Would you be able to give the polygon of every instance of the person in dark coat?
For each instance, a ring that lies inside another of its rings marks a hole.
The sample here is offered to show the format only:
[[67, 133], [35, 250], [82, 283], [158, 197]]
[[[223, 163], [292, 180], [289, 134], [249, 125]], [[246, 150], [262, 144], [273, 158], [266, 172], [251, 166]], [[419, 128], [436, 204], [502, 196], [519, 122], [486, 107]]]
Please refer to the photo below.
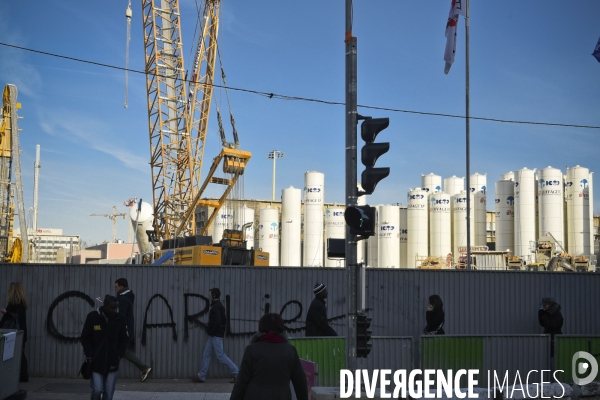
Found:
[[279, 314], [270, 313], [264, 315], [259, 322], [259, 330], [253, 337], [250, 344], [245, 349], [237, 381], [230, 396], [230, 400], [261, 400], [266, 399], [291, 400], [290, 380], [293, 385], [297, 400], [308, 400], [308, 388], [306, 376], [295, 347], [289, 344], [283, 320]]
[[29, 380], [27, 359], [26, 359], [24, 351], [25, 343], [27, 340], [27, 334], [26, 311], [28, 307], [27, 298], [25, 290], [21, 283], [17, 282], [12, 282], [9, 287], [7, 297], [7, 304], [6, 308], [1, 308], [0, 311], [3, 315], [0, 321], [0, 327], [4, 326], [4, 324], [10, 325], [22, 331], [23, 331], [23, 343], [21, 359], [20, 378], [20, 382], [28, 382]]
[[120, 360], [124, 355], [130, 342], [126, 324], [125, 317], [118, 313], [118, 300], [113, 296], [107, 295], [104, 299], [103, 306], [87, 315], [81, 335], [81, 342], [83, 346], [85, 356], [92, 362], [92, 376], [90, 383], [92, 390], [91, 400], [112, 400], [116, 385], [117, 374]]
[[209, 290], [209, 299], [211, 303], [209, 314], [209, 322], [207, 328], [207, 332], [209, 337], [205, 347], [200, 371], [196, 375], [192, 375], [190, 378], [193, 382], [202, 383], [205, 381], [208, 370], [213, 353], [216, 353], [217, 359], [229, 368], [234, 378], [229, 382], [235, 384], [239, 370], [237, 366], [225, 355], [223, 347], [223, 340], [226, 328], [226, 318], [225, 307], [221, 304], [220, 299], [221, 292], [217, 287]]
[[426, 313], [426, 318], [427, 324], [423, 331], [424, 334], [429, 335], [444, 335], [445, 333], [443, 328], [445, 321], [445, 314], [443, 310], [443, 304], [442, 300], [439, 295], [435, 295], [429, 296], [429, 304]]
[[327, 312], [325, 300], [329, 294], [325, 285], [321, 283], [316, 283], [313, 290], [315, 296], [308, 310], [306, 320], [306, 337], [333, 336], [338, 336], [334, 329], [330, 327], [327, 318]]
[[120, 278], [115, 281], [115, 289], [119, 306], [119, 314], [124, 316], [126, 321], [128, 334], [130, 339], [130, 344], [127, 349], [123, 358], [134, 364], [139, 370], [141, 375], [140, 382], [144, 382], [148, 376], [151, 370], [151, 368], [138, 358], [134, 352], [135, 343], [134, 328], [134, 313], [133, 305], [135, 297], [133, 291], [129, 288], [127, 279], [123, 278]]
[[544, 334], [562, 334], [562, 328], [564, 320], [561, 311], [561, 307], [552, 297], [547, 297], [542, 299], [541, 307], [538, 312], [538, 319], [539, 323], [544, 329]]

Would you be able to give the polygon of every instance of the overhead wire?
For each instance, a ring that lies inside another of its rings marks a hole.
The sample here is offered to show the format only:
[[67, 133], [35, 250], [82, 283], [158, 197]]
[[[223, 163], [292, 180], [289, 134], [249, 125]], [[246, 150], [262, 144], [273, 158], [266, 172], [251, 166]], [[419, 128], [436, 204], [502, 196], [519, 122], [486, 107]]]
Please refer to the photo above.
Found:
[[[133, 69], [129, 69], [113, 65], [47, 52], [1, 42], [0, 45], [21, 50], [82, 63], [113, 69], [146, 75], [145, 71]], [[237, 87], [227, 86], [228, 90], [259, 95], [273, 99], [303, 101], [329, 105], [345, 105], [344, 102], [285, 95]], [[564, 127], [588, 129], [600, 129], [600, 126], [575, 124], [514, 120], [495, 118], [470, 116], [469, 119], [483, 121], [503, 123], [533, 125]], [[357, 104], [359, 108], [422, 115], [452, 118], [465, 119], [466, 117], [461, 115], [411, 110]], [[226, 88], [222, 85], [218, 85], [213, 83], [212, 86], [216, 88]]]

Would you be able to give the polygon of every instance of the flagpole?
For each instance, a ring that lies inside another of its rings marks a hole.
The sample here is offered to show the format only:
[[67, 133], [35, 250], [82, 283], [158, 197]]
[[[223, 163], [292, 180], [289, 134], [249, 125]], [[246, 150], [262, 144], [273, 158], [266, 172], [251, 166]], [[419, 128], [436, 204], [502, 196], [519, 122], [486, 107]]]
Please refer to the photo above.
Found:
[[466, 65], [465, 71], [466, 75], [465, 85], [466, 95], [466, 183], [467, 195], [466, 199], [467, 203], [467, 265], [467, 270], [471, 270], [471, 231], [470, 227], [471, 217], [471, 203], [470, 196], [471, 192], [470, 183], [470, 80], [469, 57], [469, 21], [470, 17], [469, 8], [469, 0], [464, 0], [465, 4], [465, 19]]

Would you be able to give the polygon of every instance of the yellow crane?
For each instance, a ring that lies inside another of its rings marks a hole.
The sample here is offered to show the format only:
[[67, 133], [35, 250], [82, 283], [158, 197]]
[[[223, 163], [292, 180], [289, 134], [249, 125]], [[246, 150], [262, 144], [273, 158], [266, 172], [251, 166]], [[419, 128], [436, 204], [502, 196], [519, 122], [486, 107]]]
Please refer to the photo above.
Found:
[[112, 243], [116, 243], [117, 222], [117, 218], [121, 216], [124, 220], [127, 215], [126, 213], [117, 213], [117, 207], [113, 205], [113, 213], [111, 214], [90, 214], [90, 216], [98, 216], [107, 217], [113, 221], [112, 236]]
[[[20, 155], [18, 118], [17, 110], [21, 108], [21, 104], [17, 102], [18, 91], [15, 85], [7, 84], [4, 89], [2, 96], [2, 110], [0, 116], [0, 260], [13, 263], [28, 262], [28, 240], [23, 197]], [[14, 215], [14, 190], [12, 180], [14, 174], [17, 202], [21, 237], [11, 241], [13, 235]]]
[[[234, 128], [234, 143], [226, 142], [219, 115], [220, 130], [223, 146], [220, 152], [214, 159], [205, 179], [201, 182], [201, 175], [212, 96], [217, 50], [220, 0], [204, 0], [202, 7], [201, 27], [191, 74], [189, 78], [185, 72], [178, 0], [142, 0], [146, 80], [150, 145], [150, 162], [152, 173], [154, 216], [154, 228], [158, 242], [182, 236], [204, 235], [243, 172], [251, 156], [250, 152], [239, 150], [239, 142]], [[213, 210], [202, 228], [197, 233], [194, 211], [197, 206], [211, 206]], [[221, 196], [215, 201], [202, 199], [203, 194], [209, 185], [219, 185]], [[219, 166], [226, 177], [216, 177]]]

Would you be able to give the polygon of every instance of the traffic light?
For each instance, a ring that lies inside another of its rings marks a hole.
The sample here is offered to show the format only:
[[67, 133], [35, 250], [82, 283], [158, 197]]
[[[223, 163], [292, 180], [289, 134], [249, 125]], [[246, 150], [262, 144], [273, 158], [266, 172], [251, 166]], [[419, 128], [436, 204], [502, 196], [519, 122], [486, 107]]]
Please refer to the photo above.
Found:
[[369, 318], [365, 315], [357, 315], [357, 357], [367, 358], [367, 356], [370, 352], [372, 347], [372, 343], [368, 343], [372, 336], [372, 332], [368, 329], [370, 326], [373, 318]]
[[377, 208], [366, 205], [357, 206], [351, 206], [347, 207], [344, 213], [344, 217], [347, 224], [350, 228], [350, 234], [366, 237], [375, 235], [376, 209]]
[[361, 184], [365, 194], [372, 194], [378, 182], [387, 177], [390, 172], [390, 168], [386, 167], [374, 168], [375, 164], [379, 157], [389, 151], [390, 146], [389, 142], [379, 143], [374, 143], [378, 134], [389, 126], [389, 118], [372, 118], [368, 117], [361, 123], [361, 138], [365, 141], [365, 145], [361, 148], [361, 161], [366, 168], [361, 175]]

